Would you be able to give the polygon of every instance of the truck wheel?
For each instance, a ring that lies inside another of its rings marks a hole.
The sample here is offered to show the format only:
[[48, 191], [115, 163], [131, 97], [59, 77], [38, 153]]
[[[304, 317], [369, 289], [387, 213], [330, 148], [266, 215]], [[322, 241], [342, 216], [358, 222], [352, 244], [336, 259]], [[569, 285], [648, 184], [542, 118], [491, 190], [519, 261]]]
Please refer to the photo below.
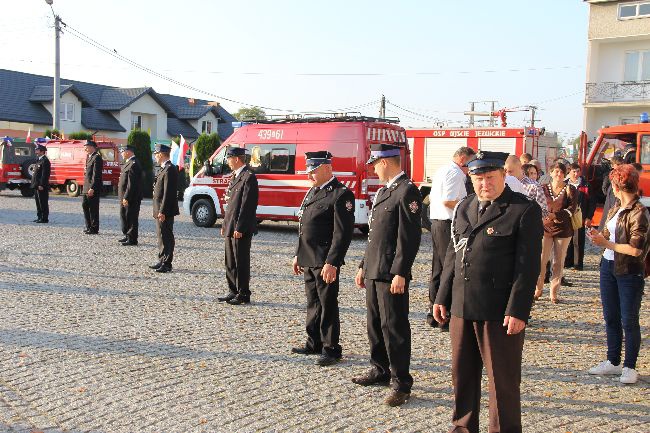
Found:
[[72, 180], [72, 181], [67, 182], [66, 187], [67, 194], [71, 197], [78, 197], [80, 193], [80, 188], [76, 181]]
[[20, 190], [22, 196], [25, 197], [33, 197], [34, 195], [34, 191], [30, 186], [26, 185], [21, 185]]
[[21, 165], [21, 172], [24, 177], [28, 179], [31, 179], [33, 175], [37, 161], [38, 160], [29, 159], [31, 160], [24, 161]]
[[367, 225], [361, 225], [363, 226], [359, 226], [358, 228], [362, 234], [367, 235], [369, 234], [369, 226]]
[[216, 220], [216, 212], [213, 204], [210, 200], [204, 199], [198, 199], [192, 206], [191, 210], [191, 214], [194, 224], [199, 227], [211, 227], [215, 224]]

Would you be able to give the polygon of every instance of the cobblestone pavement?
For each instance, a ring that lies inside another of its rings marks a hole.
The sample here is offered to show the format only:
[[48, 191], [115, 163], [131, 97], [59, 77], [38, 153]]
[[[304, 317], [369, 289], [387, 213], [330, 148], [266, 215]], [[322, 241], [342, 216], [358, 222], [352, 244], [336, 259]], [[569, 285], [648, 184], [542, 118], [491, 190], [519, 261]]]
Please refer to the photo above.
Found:
[[[34, 224], [34, 201], [5, 190], [0, 197], [0, 432], [309, 432], [314, 431], [447, 432], [451, 414], [450, 359], [448, 336], [428, 327], [425, 322], [431, 242], [426, 232], [414, 271], [416, 278], [411, 294], [411, 323], [413, 335], [412, 371], [415, 381], [411, 401], [397, 410], [382, 405], [386, 389], [357, 387], [349, 379], [368, 368], [364, 293], [353, 286], [353, 274], [366, 242], [362, 235], [355, 237], [343, 271], [340, 297], [344, 362], [328, 369], [314, 366], [314, 358], [289, 354], [290, 348], [304, 343], [304, 293], [300, 279], [289, 272], [296, 234], [295, 224], [265, 223], [253, 243], [253, 304], [237, 308], [216, 302], [216, 296], [226, 292], [222, 242], [216, 229], [196, 228], [187, 216], [179, 217], [175, 226], [177, 243], [173, 274], [158, 275], [147, 268], [157, 257], [150, 201], [144, 201], [141, 214], [141, 245], [127, 248], [118, 245], [117, 201], [113, 198], [102, 199], [100, 236], [82, 235], [81, 199], [53, 195], [50, 200], [52, 212], [49, 225]], [[620, 385], [616, 377], [592, 377], [585, 370], [605, 358], [605, 339], [599, 301], [596, 251], [591, 251], [586, 271], [567, 273], [576, 286], [562, 291], [562, 303], [554, 306], [545, 298], [534, 308], [532, 326], [527, 330], [522, 390], [524, 432], [650, 432], [650, 308], [647, 295], [642, 308], [643, 344], [639, 362], [640, 382], [631, 386]], [[486, 431], [486, 409], [482, 410], [482, 431]]]

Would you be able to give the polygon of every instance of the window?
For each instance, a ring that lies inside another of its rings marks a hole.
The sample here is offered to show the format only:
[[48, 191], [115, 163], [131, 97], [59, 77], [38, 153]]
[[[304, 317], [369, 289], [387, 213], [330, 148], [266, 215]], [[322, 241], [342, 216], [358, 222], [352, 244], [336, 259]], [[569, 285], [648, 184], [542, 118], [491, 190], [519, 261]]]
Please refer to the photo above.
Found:
[[115, 150], [112, 148], [100, 148], [99, 151], [102, 157], [103, 161], [108, 161], [112, 162], [115, 161]]
[[202, 121], [202, 133], [209, 134], [211, 134], [212, 130], [212, 122], [210, 121]]
[[622, 117], [620, 120], [620, 125], [636, 124], [639, 123], [639, 118], [637, 117]]
[[33, 154], [32, 153], [28, 147], [15, 147], [14, 150], [14, 155], [17, 156], [30, 156]]
[[74, 104], [72, 103], [61, 103], [59, 110], [60, 119], [66, 121], [74, 121]]
[[142, 115], [138, 115], [134, 114], [132, 115], [131, 130], [141, 130], [142, 128]]
[[650, 135], [645, 135], [641, 137], [641, 150], [640, 163], [645, 165], [646, 164], [650, 164]]
[[47, 150], [47, 155], [48, 159], [52, 160], [56, 160], [60, 158], [60, 148], [52, 147], [48, 147]]
[[641, 3], [627, 4], [623, 4], [619, 5], [618, 15], [619, 19], [632, 19], [637, 18], [650, 17], [650, 2], [639, 2]]
[[273, 174], [295, 174], [295, 158], [296, 144], [248, 144], [244, 147], [250, 151], [250, 160], [249, 164], [251, 168], [255, 173], [260, 174], [266, 173]]
[[629, 51], [625, 53], [625, 60], [624, 81], [650, 81], [650, 50], [645, 50], [643, 51]]

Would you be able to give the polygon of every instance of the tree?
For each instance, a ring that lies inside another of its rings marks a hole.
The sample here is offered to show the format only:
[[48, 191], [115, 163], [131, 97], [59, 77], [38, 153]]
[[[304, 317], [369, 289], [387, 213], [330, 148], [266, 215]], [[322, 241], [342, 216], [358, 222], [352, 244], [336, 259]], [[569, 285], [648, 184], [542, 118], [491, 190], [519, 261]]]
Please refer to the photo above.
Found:
[[85, 131], [80, 131], [69, 134], [68, 139], [75, 140], [91, 140], [93, 139], [93, 135], [89, 132]]
[[143, 192], [145, 197], [152, 197], [153, 173], [153, 164], [151, 148], [151, 140], [149, 135], [146, 131], [136, 130], [132, 130], [127, 139], [128, 145], [135, 147], [135, 156], [140, 163], [143, 171]]
[[195, 148], [195, 158], [193, 162], [194, 166], [194, 173], [197, 173], [200, 168], [202, 167], [204, 162], [208, 160], [220, 145], [220, 139], [217, 133], [210, 134], [201, 134], [194, 144]]
[[266, 119], [266, 114], [264, 110], [258, 107], [254, 106], [249, 108], [243, 107], [238, 110], [234, 115], [234, 117], [241, 121], [249, 119], [261, 120]]

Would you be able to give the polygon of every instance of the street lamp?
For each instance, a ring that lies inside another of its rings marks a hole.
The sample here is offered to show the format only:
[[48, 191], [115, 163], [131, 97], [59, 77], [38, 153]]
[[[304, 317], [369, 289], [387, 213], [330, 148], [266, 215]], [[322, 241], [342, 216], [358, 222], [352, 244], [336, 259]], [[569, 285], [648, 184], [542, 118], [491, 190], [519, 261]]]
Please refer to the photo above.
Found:
[[53, 129], [60, 130], [60, 46], [61, 18], [54, 12], [53, 5], [53, 0], [44, 0], [50, 6], [54, 17], [55, 39], [55, 68], [54, 72], [53, 95]]

